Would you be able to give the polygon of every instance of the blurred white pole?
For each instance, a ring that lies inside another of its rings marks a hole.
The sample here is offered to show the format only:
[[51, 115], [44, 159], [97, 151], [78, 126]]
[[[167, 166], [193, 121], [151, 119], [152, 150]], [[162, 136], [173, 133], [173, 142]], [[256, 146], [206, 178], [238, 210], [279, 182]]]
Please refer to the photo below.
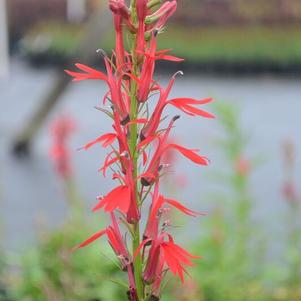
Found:
[[7, 17], [6, 0], [0, 0], [0, 78], [8, 75], [9, 65], [9, 59], [8, 40], [8, 34]]
[[67, 19], [71, 22], [81, 22], [86, 16], [86, 0], [67, 0]]

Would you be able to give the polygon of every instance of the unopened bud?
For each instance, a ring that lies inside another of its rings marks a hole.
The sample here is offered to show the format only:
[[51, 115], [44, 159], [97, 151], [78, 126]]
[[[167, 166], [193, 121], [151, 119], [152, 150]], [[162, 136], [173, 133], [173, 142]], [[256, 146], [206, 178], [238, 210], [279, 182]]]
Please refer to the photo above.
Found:
[[153, 0], [149, 1], [147, 5], [148, 9], [150, 9], [159, 4], [162, 3], [162, 0]]
[[145, 22], [145, 24], [150, 24], [154, 22], [159, 20], [160, 18], [166, 14], [168, 14], [172, 7], [172, 2], [166, 1], [157, 11], [150, 15], [146, 17]]
[[112, 12], [116, 14], [121, 15], [123, 18], [128, 19], [129, 17], [129, 10], [125, 4], [124, 0], [110, 0], [109, 2], [109, 6]]

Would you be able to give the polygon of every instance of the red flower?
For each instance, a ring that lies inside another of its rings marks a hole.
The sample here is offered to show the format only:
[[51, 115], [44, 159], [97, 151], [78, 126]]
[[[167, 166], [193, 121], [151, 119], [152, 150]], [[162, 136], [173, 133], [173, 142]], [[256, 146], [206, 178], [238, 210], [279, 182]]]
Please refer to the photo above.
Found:
[[75, 130], [76, 128], [74, 120], [69, 117], [63, 115], [58, 118], [51, 124], [50, 131], [52, 136], [53, 142], [50, 151], [50, 156], [54, 164], [55, 168], [59, 175], [66, 179], [70, 177], [72, 173], [72, 168], [71, 163], [70, 152], [68, 144], [71, 135]]
[[168, 86], [165, 90], [159, 86], [160, 93], [160, 97], [157, 105], [150, 119], [149, 123], [147, 123], [141, 132], [141, 139], [144, 139], [150, 136], [155, 134], [158, 128], [161, 121], [161, 117], [164, 109], [166, 105], [170, 104], [176, 107], [186, 114], [193, 116], [199, 116], [207, 118], [213, 118], [215, 116], [203, 110], [197, 108], [196, 106], [206, 104], [212, 101], [212, 98], [207, 98], [202, 100], [198, 100], [190, 98], [177, 98], [169, 100], [168, 101], [168, 97], [175, 81], [175, 74], [170, 81]]
[[140, 52], [144, 51], [145, 47], [145, 33], [146, 29], [145, 20], [148, 10], [147, 8], [147, 4], [148, 0], [137, 0], [136, 3], [136, 8], [138, 21], [138, 25], [137, 40], [136, 51], [140, 51]]
[[[164, 264], [166, 264], [169, 269], [174, 275], [178, 275], [183, 283], [184, 281], [184, 273], [187, 273], [185, 266], [193, 266], [191, 259], [198, 259], [202, 257], [198, 256], [194, 256], [187, 251], [175, 243], [171, 235], [164, 232], [154, 240], [148, 239], [144, 240], [136, 251], [135, 256], [139, 253], [141, 249], [151, 242], [148, 258], [147, 264], [144, 273], [144, 280], [147, 282], [154, 282], [156, 279], [163, 271]], [[165, 241], [165, 237], [168, 237], [168, 241]], [[158, 270], [160, 271], [158, 274]]]
[[148, 186], [154, 182], [158, 178], [161, 167], [160, 169], [161, 158], [164, 152], [171, 148], [178, 151], [187, 158], [197, 164], [202, 165], [208, 165], [208, 159], [205, 157], [197, 154], [198, 150], [185, 148], [177, 144], [167, 144], [166, 142], [170, 131], [172, 127], [174, 122], [180, 117], [176, 116], [177, 117], [173, 118], [163, 136], [150, 136], [151, 139], [143, 141], [138, 147], [141, 148], [145, 146], [145, 141], [154, 140], [156, 137], [158, 141], [158, 145], [154, 154], [148, 166], [147, 170], [143, 173], [141, 181], [144, 186]]
[[125, 185], [120, 185], [114, 189], [104, 197], [99, 197], [99, 202], [93, 209], [93, 211], [97, 211], [103, 207], [105, 212], [112, 212], [117, 209], [126, 214], [127, 214], [128, 211], [130, 206], [131, 200], [131, 192], [129, 188]]
[[128, 109], [129, 111], [129, 105], [127, 102], [128, 98], [123, 94], [121, 90], [122, 80], [122, 76], [117, 74], [113, 74], [112, 66], [110, 62], [106, 56], [104, 59], [107, 71], [107, 76], [103, 73], [85, 65], [79, 64], [75, 64], [76, 67], [85, 72], [83, 73], [75, 72], [73, 71], [65, 70], [65, 72], [72, 76], [74, 81], [78, 81], [90, 79], [95, 79], [104, 81], [108, 84], [110, 91], [106, 95], [107, 99], [110, 95], [110, 100], [115, 109], [118, 113], [121, 119], [121, 122], [126, 123], [129, 117]]
[[86, 144], [81, 148], [79, 149], [83, 149], [87, 150], [93, 146], [98, 143], [101, 143], [103, 147], [107, 147], [113, 143], [117, 137], [117, 135], [113, 133], [107, 133], [109, 134], [105, 134]]
[[74, 249], [76, 249], [85, 247], [92, 243], [96, 240], [100, 238], [104, 235], [107, 235], [108, 239], [109, 242], [113, 250], [119, 259], [122, 265], [122, 269], [126, 269], [130, 266], [131, 260], [130, 256], [126, 247], [125, 241], [123, 239], [115, 216], [112, 212], [111, 214], [111, 219], [112, 225], [103, 230], [101, 230], [97, 232], [80, 244]]
[[199, 213], [191, 210], [186, 207], [176, 200], [164, 197], [164, 196], [159, 194], [159, 187], [158, 182], [156, 182], [153, 195], [152, 196], [152, 200], [148, 220], [145, 231], [144, 236], [145, 239], [154, 239], [157, 237], [159, 230], [159, 226], [160, 220], [162, 216], [169, 208], [163, 208], [163, 205], [169, 205], [177, 209], [183, 213], [190, 216], [204, 215], [203, 213]]

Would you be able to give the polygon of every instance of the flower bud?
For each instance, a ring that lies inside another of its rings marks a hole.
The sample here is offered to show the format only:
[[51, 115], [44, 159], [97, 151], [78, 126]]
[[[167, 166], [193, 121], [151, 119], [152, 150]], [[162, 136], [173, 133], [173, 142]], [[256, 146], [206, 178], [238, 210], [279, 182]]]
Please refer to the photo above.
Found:
[[110, 0], [109, 3], [109, 7], [114, 14], [116, 14], [121, 15], [124, 19], [128, 19], [129, 17], [129, 10], [125, 4], [124, 0]]

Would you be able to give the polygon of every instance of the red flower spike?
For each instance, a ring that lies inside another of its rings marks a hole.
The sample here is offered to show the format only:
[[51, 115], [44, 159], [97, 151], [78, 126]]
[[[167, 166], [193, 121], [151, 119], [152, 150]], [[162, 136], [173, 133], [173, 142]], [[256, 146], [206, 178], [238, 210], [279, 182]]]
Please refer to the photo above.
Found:
[[[211, 119], [215, 116], [202, 107], [211, 102], [211, 98], [201, 99], [185, 98], [170, 98], [170, 92], [180, 71], [173, 75], [166, 88], [161, 87], [154, 78], [156, 60], [164, 60], [179, 62], [183, 60], [170, 54], [170, 49], [157, 50], [157, 39], [165, 23], [174, 13], [177, 7], [177, 0], [160, 1], [154, 0], [131, 0], [129, 9], [124, 0], [108, 0], [113, 15], [116, 46], [110, 58], [101, 51], [106, 69], [105, 73], [81, 64], [75, 64], [79, 71], [65, 71], [76, 81], [89, 79], [105, 81], [108, 87], [102, 102], [110, 108], [98, 108], [113, 120], [113, 132], [105, 134], [87, 143], [82, 149], [87, 150], [99, 143], [103, 148], [111, 147], [110, 152], [105, 156], [103, 166], [99, 169], [105, 177], [108, 169], [112, 170], [112, 179], [121, 182], [106, 195], [98, 198], [98, 203], [92, 211], [102, 210], [110, 214], [111, 224], [105, 229], [94, 234], [77, 247], [82, 248], [106, 234], [108, 241], [121, 264], [122, 269], [127, 272], [129, 284], [127, 294], [129, 301], [140, 301], [148, 298], [159, 300], [161, 285], [167, 270], [184, 281], [187, 266], [193, 266], [193, 259], [200, 258], [193, 255], [175, 243], [171, 235], [166, 232], [171, 222], [162, 218], [172, 208], [192, 217], [202, 214], [188, 208], [178, 201], [164, 196], [159, 192], [159, 182], [164, 173], [168, 171], [163, 163], [169, 154], [177, 152], [198, 165], [206, 165], [210, 162], [195, 149], [188, 149], [171, 141], [169, 136], [175, 122], [180, 116], [175, 116], [169, 123], [167, 128], [159, 127], [165, 119], [163, 113], [169, 104], [190, 116], [197, 116]], [[143, 232], [140, 214], [149, 198], [150, 203], [147, 222]], [[157, 97], [155, 108], [147, 103], [151, 96]], [[125, 49], [124, 39], [126, 30], [128, 31], [129, 49]], [[132, 250], [128, 251], [126, 238], [131, 240]], [[115, 217], [116, 212], [121, 215], [121, 224]], [[126, 234], [119, 228], [125, 226]], [[142, 243], [139, 233], [143, 233]]]

